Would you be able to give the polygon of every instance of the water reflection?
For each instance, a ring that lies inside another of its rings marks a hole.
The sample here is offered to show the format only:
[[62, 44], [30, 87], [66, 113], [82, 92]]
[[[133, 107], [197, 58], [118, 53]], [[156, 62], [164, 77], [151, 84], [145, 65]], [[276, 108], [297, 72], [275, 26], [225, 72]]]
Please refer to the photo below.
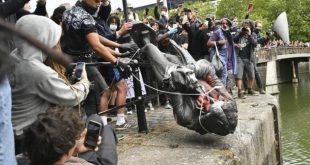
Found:
[[279, 85], [279, 90], [280, 92], [278, 96], [281, 111], [282, 127], [282, 147], [284, 164], [289, 165], [310, 164], [310, 101], [310, 83], [309, 79], [301, 79], [298, 84], [285, 84]]

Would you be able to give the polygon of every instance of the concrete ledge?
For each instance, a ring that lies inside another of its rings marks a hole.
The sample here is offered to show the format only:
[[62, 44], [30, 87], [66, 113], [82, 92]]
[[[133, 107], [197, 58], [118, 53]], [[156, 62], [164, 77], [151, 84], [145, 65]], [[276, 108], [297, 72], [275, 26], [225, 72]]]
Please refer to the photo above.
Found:
[[[122, 141], [119, 145], [119, 165], [143, 165], [147, 164], [156, 165], [202, 164], [215, 165], [223, 164], [228, 165], [237, 165], [242, 164], [247, 165], [278, 164], [278, 157], [276, 156], [278, 145], [277, 139], [275, 134], [274, 119], [278, 119], [278, 117], [274, 118], [274, 113], [272, 109], [278, 109], [278, 104], [274, 97], [267, 95], [262, 95], [258, 96], [248, 96], [247, 99], [237, 101], [239, 112], [239, 122], [235, 133], [224, 137], [212, 134], [200, 135], [183, 127], [177, 125], [174, 121], [168, 122], [158, 127], [153, 129], [151, 133], [147, 135], [140, 134], [139, 140], [129, 138]], [[172, 110], [171, 115], [172, 118]]]

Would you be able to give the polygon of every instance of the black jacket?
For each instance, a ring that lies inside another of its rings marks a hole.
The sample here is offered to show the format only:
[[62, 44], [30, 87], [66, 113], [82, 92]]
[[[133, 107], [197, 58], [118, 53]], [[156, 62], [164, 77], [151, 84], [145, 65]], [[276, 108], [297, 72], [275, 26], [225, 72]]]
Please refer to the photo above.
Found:
[[200, 56], [201, 54], [201, 50], [199, 42], [200, 42], [198, 38], [199, 33], [199, 29], [200, 23], [197, 19], [196, 21], [192, 22], [189, 24], [187, 24], [183, 25], [183, 28], [187, 31], [188, 35], [188, 50], [189, 52], [195, 60], [197, 60], [201, 58]]

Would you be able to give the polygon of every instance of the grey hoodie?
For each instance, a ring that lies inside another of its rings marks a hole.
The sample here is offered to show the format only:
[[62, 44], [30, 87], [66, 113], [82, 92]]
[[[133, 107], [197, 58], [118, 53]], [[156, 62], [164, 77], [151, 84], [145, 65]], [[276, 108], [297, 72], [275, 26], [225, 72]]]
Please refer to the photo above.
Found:
[[[12, 89], [12, 121], [15, 135], [19, 135], [23, 134], [23, 129], [26, 128], [35, 121], [39, 113], [44, 113], [50, 106], [52, 104], [64, 106], [74, 106], [86, 98], [89, 91], [89, 80], [83, 80], [71, 86], [65, 84], [64, 80], [58, 77], [58, 73], [48, 66], [43, 63], [46, 60], [47, 56], [37, 49], [21, 39], [16, 38], [15, 41], [17, 48], [11, 53], [14, 58], [15, 68], [10, 78], [10, 82]], [[23, 17], [16, 23], [16, 27], [21, 30], [26, 32], [44, 44], [52, 48], [58, 43], [61, 35], [61, 27], [48, 18], [47, 17], [32, 15], [28, 15]]]

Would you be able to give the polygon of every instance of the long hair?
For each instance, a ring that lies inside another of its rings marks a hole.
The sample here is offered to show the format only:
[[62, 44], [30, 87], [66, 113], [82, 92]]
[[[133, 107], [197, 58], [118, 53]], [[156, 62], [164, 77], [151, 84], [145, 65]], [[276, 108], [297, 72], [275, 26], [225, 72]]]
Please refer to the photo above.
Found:
[[[57, 63], [51, 58], [50, 59], [49, 55], [44, 63], [46, 65], [50, 67], [58, 73], [59, 77], [60, 78], [64, 80], [66, 84], [68, 84], [69, 86], [70, 83], [68, 79], [65, 74], [66, 70], [67, 69], [63, 66]], [[62, 52], [60, 44], [60, 43], [59, 41], [55, 47], [56, 51]]]

